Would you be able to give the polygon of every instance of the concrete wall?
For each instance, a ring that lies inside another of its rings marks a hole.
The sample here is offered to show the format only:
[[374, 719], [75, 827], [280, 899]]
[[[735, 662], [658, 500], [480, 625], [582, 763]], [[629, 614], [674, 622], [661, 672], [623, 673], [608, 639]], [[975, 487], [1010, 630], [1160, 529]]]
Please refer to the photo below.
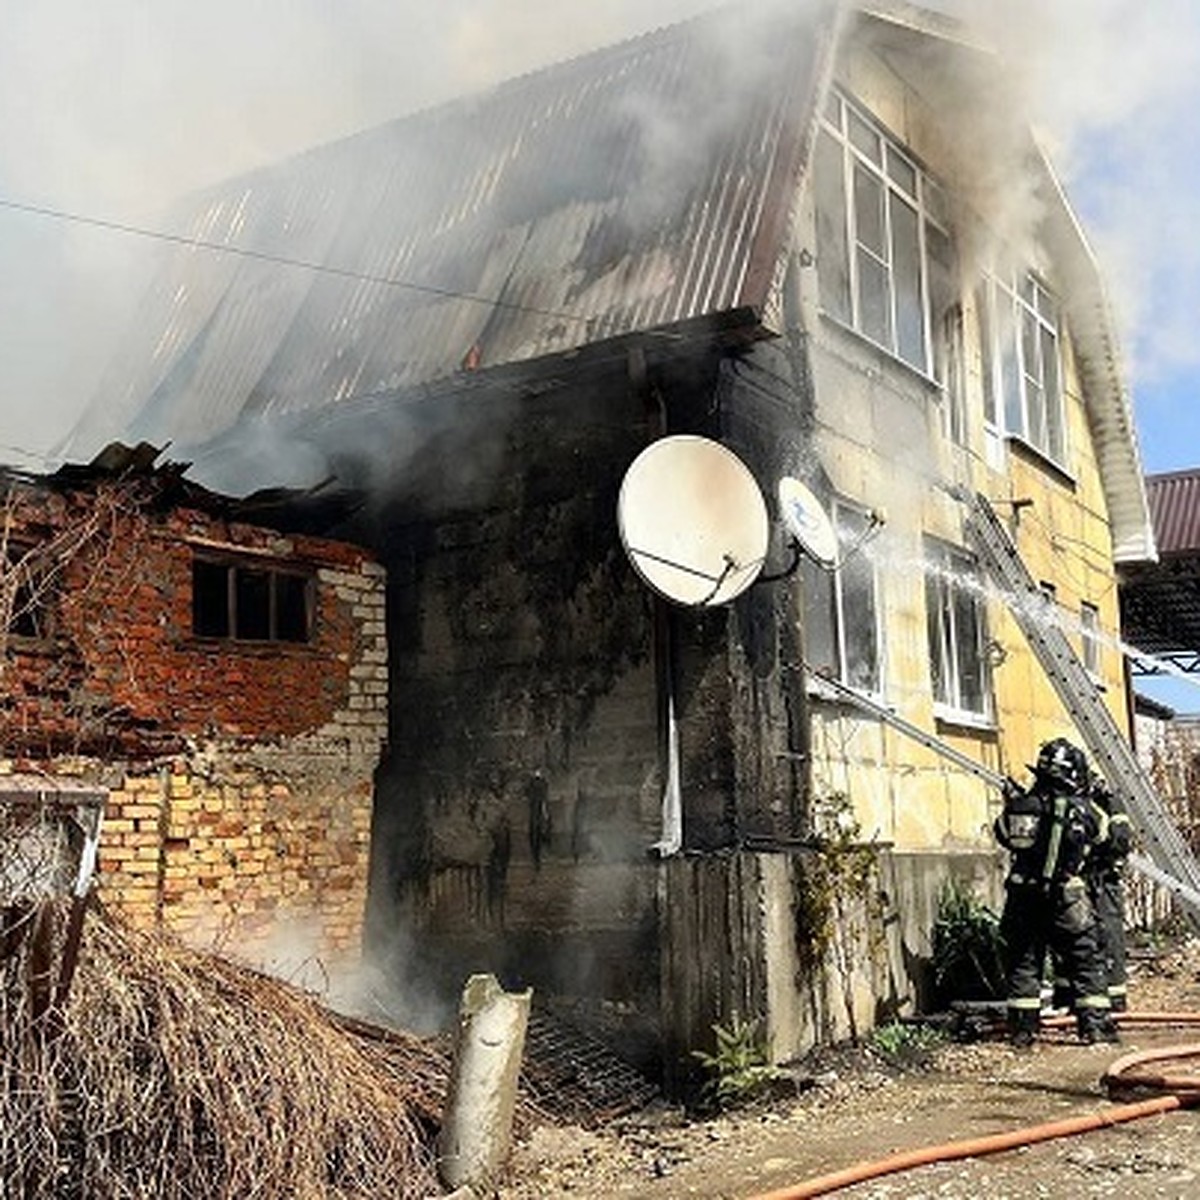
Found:
[[[386, 731], [387, 654], [383, 571], [359, 549], [323, 539], [282, 535], [201, 509], [161, 503], [161, 481], [151, 478], [66, 489], [22, 484], [8, 491], [11, 537], [24, 545], [54, 545], [53, 584], [40, 597], [44, 637], [8, 636], [0, 746], [4, 770], [38, 770], [104, 785], [110, 792], [100, 852], [99, 888], [104, 901], [140, 923], [157, 925], [265, 964], [320, 958], [328, 965], [358, 958], [365, 905], [372, 780]], [[310, 570], [315, 604], [311, 639], [303, 643], [234, 641], [194, 636], [192, 622], [192, 556], [219, 550], [243, 561]]]

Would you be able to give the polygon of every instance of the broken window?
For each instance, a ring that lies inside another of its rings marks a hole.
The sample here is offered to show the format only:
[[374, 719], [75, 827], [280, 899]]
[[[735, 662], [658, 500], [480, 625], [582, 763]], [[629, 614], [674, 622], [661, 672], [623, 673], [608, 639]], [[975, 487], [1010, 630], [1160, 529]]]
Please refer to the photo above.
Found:
[[971, 555], [944, 544], [930, 541], [926, 548], [926, 594], [928, 633], [935, 711], [943, 718], [977, 722], [991, 719], [990, 676], [985, 650], [986, 644], [984, 613], [978, 570]]
[[1033, 274], [1026, 272], [1012, 278], [990, 277], [978, 294], [985, 403], [988, 420], [1007, 436], [1019, 438], [1059, 466], [1065, 464], [1066, 444], [1060, 369], [1058, 306], [1046, 288]]
[[939, 190], [903, 149], [846, 98], [834, 96], [826, 111], [814, 160], [819, 299], [826, 314], [848, 325], [926, 375], [934, 376], [938, 366], [933, 351], [934, 332], [945, 300], [938, 283], [949, 271], [950, 238], [936, 214], [943, 202]]
[[193, 632], [199, 637], [254, 641], [301, 643], [309, 641], [311, 634], [312, 580], [310, 574], [269, 564], [197, 556], [193, 562]]
[[836, 571], [825, 570], [806, 557], [803, 564], [804, 608], [804, 657], [810, 668], [858, 689], [878, 694], [882, 689], [879, 621], [874, 563], [862, 550], [872, 525], [869, 511], [835, 499], [830, 509], [840, 545], [840, 565]]

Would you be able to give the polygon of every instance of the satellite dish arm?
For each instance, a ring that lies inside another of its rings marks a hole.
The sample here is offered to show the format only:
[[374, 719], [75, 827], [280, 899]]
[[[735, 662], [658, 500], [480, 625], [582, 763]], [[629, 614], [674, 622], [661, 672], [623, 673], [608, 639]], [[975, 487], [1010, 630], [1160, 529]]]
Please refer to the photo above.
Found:
[[797, 572], [803, 553], [803, 549], [798, 539], [792, 538], [788, 544], [792, 559], [782, 571], [772, 574], [763, 574], [758, 577], [758, 582], [774, 582], [789, 578]]

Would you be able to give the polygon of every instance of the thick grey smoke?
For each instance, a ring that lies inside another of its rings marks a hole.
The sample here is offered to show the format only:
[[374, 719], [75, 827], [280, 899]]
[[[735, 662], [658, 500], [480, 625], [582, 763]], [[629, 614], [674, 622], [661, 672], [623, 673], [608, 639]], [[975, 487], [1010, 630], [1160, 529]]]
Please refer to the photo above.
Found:
[[[136, 224], [162, 225], [162, 213], [178, 195], [309, 146], [711, 7], [712, 0], [602, 0], [571, 7], [549, 0], [341, 0], [257, 0], [253, 3], [117, 0], [44, 0], [8, 8], [0, 51], [0, 197]], [[1200, 239], [1193, 237], [1193, 201], [1200, 184], [1194, 113], [1200, 96], [1200, 6], [1182, 0], [937, 0], [930, 6], [969, 15], [1001, 46], [1034, 119], [1044, 129], [1096, 245], [1125, 325], [1126, 348], [1140, 378], [1151, 379], [1200, 364], [1192, 316], [1200, 307]], [[64, 433], [83, 406], [156, 260], [154, 243], [0, 208], [0, 458], [12, 458], [12, 445], [43, 451]]]
[[[1200, 128], [1194, 116], [1200, 108], [1200, 7], [1189, 0], [962, 0], [945, 5], [972, 19], [1003, 54], [1030, 117], [1042, 133], [1098, 255], [1123, 328], [1124, 350], [1136, 385], [1160, 384], [1200, 367], [1200, 340], [1195, 333], [1195, 315], [1200, 309], [1200, 239], [1195, 236], [1197, 195], [1200, 190]], [[1181, 401], [1139, 399], [1147, 424], [1171, 414], [1148, 411], [1150, 402], [1164, 405]]]
[[[712, 0], [598, 0], [586, 6], [566, 7], [551, 0], [340, 0], [257, 0], [253, 3], [119, 0], [40, 0], [39, 4], [8, 6], [0, 47], [0, 198], [160, 229], [168, 206], [182, 194], [311, 146], [710, 7]], [[85, 403], [156, 262], [157, 246], [142, 239], [0, 208], [0, 459], [13, 460], [15, 448], [43, 452], [65, 434]]]

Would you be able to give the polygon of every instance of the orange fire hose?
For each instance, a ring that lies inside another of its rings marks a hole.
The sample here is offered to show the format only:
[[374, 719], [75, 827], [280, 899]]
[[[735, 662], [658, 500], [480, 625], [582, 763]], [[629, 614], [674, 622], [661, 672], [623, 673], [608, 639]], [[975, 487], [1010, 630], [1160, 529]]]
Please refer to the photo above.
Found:
[[[1130, 1053], [1114, 1061], [1101, 1078], [1110, 1095], [1142, 1091], [1163, 1093], [1150, 1098], [1116, 1106], [1094, 1114], [1059, 1120], [995, 1135], [950, 1142], [898, 1152], [882, 1159], [859, 1163], [788, 1187], [756, 1195], [750, 1200], [797, 1200], [824, 1195], [860, 1182], [924, 1165], [989, 1154], [1111, 1126], [1200, 1104], [1200, 1076], [1156, 1073], [1145, 1069], [1147, 1063], [1200, 1057], [1200, 1043]], [[1122, 1024], [1200, 1024], [1199, 1013], [1129, 1013], [1117, 1015]]]

